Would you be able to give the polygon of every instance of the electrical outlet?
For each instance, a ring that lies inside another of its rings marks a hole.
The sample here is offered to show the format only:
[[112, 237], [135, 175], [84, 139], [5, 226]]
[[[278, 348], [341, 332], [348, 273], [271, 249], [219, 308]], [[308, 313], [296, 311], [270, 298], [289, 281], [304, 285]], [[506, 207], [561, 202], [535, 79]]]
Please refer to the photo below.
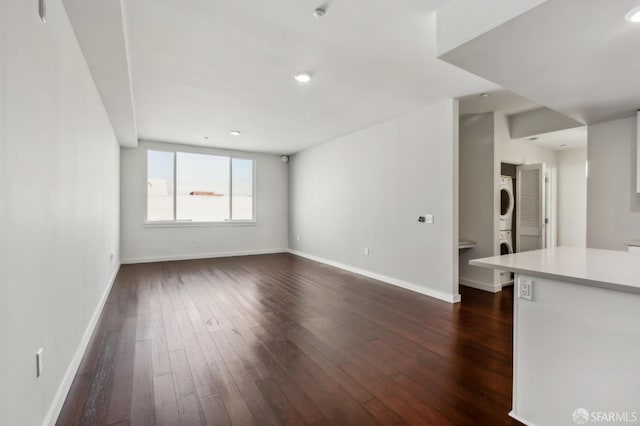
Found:
[[300, 241], [300, 236], [298, 235], [296, 235], [296, 240], [299, 241]]
[[113, 261], [114, 255], [115, 254], [111, 253], [109, 259], [110, 263], [114, 262]]
[[531, 301], [533, 300], [533, 287], [534, 281], [530, 280], [520, 279], [518, 289], [518, 298]]
[[370, 254], [370, 250], [369, 248], [365, 248], [364, 250], [364, 254], [365, 256], [369, 256]]
[[36, 356], [36, 377], [40, 377], [42, 374], [44, 370], [43, 359], [43, 348], [41, 348], [37, 351]]

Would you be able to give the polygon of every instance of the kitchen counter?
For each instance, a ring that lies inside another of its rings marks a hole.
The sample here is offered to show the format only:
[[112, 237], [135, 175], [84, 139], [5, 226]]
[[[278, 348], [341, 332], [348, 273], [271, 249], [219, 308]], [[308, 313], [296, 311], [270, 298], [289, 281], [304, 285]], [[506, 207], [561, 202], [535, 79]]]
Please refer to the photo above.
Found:
[[640, 259], [637, 254], [619, 251], [584, 248], [566, 247], [558, 247], [547, 249], [471, 260], [470, 264], [475, 266], [508, 271], [552, 279], [557, 279], [578, 284], [640, 294]]
[[470, 264], [481, 267], [515, 272], [513, 339], [513, 398], [511, 416], [528, 425], [575, 425], [573, 415], [579, 407], [591, 413], [640, 413], [640, 389], [638, 385], [640, 350], [640, 257], [637, 253], [579, 248], [559, 247], [554, 248], [472, 260]]
[[640, 254], [640, 239], [636, 239], [631, 241], [626, 244], [628, 247], [628, 251], [637, 255], [639, 252]]
[[636, 239], [631, 241], [626, 244], [627, 246], [640, 247], [640, 239]]

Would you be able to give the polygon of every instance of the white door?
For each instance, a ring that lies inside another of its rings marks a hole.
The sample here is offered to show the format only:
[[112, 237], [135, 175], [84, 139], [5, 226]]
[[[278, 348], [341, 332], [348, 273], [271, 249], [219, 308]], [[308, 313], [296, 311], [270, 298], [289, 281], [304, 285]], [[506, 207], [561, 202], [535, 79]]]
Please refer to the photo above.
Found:
[[520, 165], [517, 169], [516, 232], [516, 251], [519, 252], [541, 249], [545, 247], [545, 169], [544, 164]]

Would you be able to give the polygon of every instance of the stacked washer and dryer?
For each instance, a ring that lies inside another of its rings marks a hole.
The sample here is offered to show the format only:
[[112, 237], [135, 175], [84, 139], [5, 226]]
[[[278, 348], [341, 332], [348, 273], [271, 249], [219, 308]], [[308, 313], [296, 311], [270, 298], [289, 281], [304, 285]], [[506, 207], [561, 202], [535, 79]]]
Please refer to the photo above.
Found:
[[[513, 177], [501, 175], [499, 180], [500, 200], [499, 235], [500, 255], [510, 254], [514, 252], [513, 247], [512, 227], [513, 223], [513, 214], [515, 205], [515, 201], [513, 189]], [[504, 285], [512, 281], [511, 273], [506, 271], [500, 271], [500, 283]]]

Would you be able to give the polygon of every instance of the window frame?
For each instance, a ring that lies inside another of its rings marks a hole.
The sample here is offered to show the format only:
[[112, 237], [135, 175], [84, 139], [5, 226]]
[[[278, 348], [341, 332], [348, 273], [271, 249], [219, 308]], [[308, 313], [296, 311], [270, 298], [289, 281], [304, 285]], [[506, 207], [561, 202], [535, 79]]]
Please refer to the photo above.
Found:
[[[248, 155], [239, 155], [213, 149], [193, 147], [186, 146], [182, 147], [168, 146], [146, 143], [142, 146], [144, 154], [144, 174], [145, 202], [143, 223], [145, 227], [151, 228], [182, 227], [255, 226], [257, 222], [256, 181], [256, 161], [255, 157]], [[228, 158], [229, 166], [229, 220], [223, 221], [177, 221], [177, 153], [197, 154], [224, 157]], [[174, 189], [173, 196], [173, 220], [168, 220], [148, 221], [148, 151], [168, 152], [173, 153], [173, 185]], [[233, 220], [233, 159], [248, 160], [252, 161], [252, 219]]]

